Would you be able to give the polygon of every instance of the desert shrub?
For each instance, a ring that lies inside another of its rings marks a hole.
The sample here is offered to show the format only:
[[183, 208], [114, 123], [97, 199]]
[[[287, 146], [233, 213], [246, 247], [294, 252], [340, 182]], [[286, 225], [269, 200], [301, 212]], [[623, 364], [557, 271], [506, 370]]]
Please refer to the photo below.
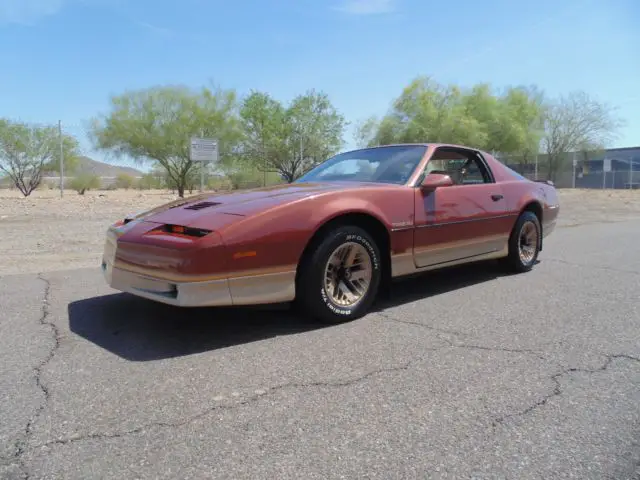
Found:
[[156, 176], [150, 173], [146, 173], [136, 181], [136, 188], [143, 190], [147, 190], [158, 189], [162, 188], [162, 181]]
[[133, 187], [135, 182], [135, 177], [125, 173], [121, 173], [116, 176], [115, 183], [116, 187], [122, 189], [128, 190], [128, 189]]
[[101, 182], [99, 177], [95, 175], [86, 174], [82, 174], [73, 178], [70, 183], [70, 187], [81, 195], [84, 195], [85, 191], [87, 190], [100, 188]]

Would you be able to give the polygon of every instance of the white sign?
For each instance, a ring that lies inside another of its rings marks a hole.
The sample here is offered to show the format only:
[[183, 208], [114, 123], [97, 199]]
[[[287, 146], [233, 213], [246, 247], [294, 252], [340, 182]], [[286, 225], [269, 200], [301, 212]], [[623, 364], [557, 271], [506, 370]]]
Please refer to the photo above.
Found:
[[214, 139], [197, 138], [191, 138], [190, 147], [190, 157], [192, 161], [201, 162], [216, 162], [218, 159], [218, 141]]
[[610, 172], [611, 170], [611, 159], [607, 159], [605, 158], [603, 162], [603, 168], [604, 172]]

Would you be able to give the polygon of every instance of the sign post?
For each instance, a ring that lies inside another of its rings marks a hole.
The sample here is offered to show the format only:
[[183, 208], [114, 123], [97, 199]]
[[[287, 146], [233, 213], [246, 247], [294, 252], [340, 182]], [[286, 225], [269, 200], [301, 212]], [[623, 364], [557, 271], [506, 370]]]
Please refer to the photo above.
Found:
[[201, 169], [200, 167], [201, 179], [200, 192], [204, 192], [204, 170], [206, 162], [212, 162], [214, 163], [218, 161], [218, 139], [210, 139], [198, 137], [192, 137], [190, 141], [190, 159], [194, 162], [201, 162]]
[[603, 161], [603, 189], [607, 188], [606, 187], [606, 182], [607, 172], [611, 172], [611, 159], [605, 158]]

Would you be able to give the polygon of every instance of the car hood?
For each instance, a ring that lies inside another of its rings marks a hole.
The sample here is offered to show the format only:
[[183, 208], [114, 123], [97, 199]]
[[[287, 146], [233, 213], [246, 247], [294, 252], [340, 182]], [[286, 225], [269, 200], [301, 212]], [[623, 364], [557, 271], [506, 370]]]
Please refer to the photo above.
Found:
[[280, 185], [249, 190], [218, 193], [213, 194], [209, 193], [201, 194], [171, 202], [130, 218], [156, 223], [179, 225], [201, 228], [219, 228], [247, 216], [257, 214], [286, 203], [292, 202], [330, 191], [356, 189], [365, 186], [380, 186], [380, 184], [341, 182], [329, 182], [325, 183], [305, 183]]

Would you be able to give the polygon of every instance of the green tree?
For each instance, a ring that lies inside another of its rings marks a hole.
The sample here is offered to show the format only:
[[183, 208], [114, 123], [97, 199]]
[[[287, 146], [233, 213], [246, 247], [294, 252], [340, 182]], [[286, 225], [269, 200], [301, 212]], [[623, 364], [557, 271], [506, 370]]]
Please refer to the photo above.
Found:
[[238, 177], [247, 163], [261, 170], [278, 172], [282, 178], [288, 182], [292, 182], [311, 167], [339, 151], [343, 144], [343, 136], [346, 123], [343, 116], [339, 114], [325, 93], [311, 90], [294, 98], [287, 108], [264, 92], [252, 92], [244, 101], [240, 112], [244, 133], [243, 153], [242, 160], [236, 159], [233, 172], [226, 172]]
[[[266, 173], [283, 164], [289, 153], [287, 149], [288, 126], [286, 116], [286, 111], [280, 102], [274, 99], [267, 93], [254, 91], [244, 99], [240, 111], [240, 116], [244, 134], [243, 151], [244, 160], [250, 165], [263, 172], [263, 183], [266, 183]], [[235, 164], [236, 169], [227, 173], [235, 178], [239, 178], [243, 175], [242, 170], [246, 170], [246, 164], [239, 162]]]
[[353, 138], [358, 148], [364, 148], [368, 146], [371, 146], [376, 134], [380, 127], [378, 119], [374, 116], [371, 116], [357, 123], [354, 127]]
[[189, 140], [193, 135], [218, 138], [221, 162], [237, 154], [237, 149], [242, 137], [238, 115], [238, 105], [236, 93], [232, 90], [202, 88], [198, 90], [167, 86], [126, 92], [111, 99], [111, 110], [109, 114], [92, 121], [91, 136], [97, 148], [110, 151], [119, 156], [126, 155], [139, 162], [156, 162], [164, 168], [169, 180], [169, 186], [176, 189], [181, 198], [189, 181], [198, 167], [190, 158]]
[[340, 151], [344, 143], [343, 136], [347, 124], [344, 118], [332, 104], [326, 93], [310, 90], [305, 93], [294, 98], [286, 113], [286, 142], [287, 156], [278, 165], [274, 165], [284, 180], [290, 183], [314, 166]]
[[584, 92], [578, 91], [558, 97], [546, 103], [544, 122], [544, 135], [542, 141], [543, 150], [547, 157], [547, 171], [548, 179], [555, 181], [557, 174], [569, 152], [585, 152], [601, 150], [610, 144], [616, 137], [617, 133], [624, 123], [615, 113], [614, 109], [610, 106], [593, 98]]
[[[5, 119], [0, 119], [0, 171], [4, 172], [25, 197], [29, 195], [41, 184], [43, 172], [59, 172], [61, 139], [57, 127], [36, 125]], [[77, 164], [78, 156], [78, 142], [73, 136], [62, 134], [62, 149], [65, 171], [73, 171]]]
[[368, 145], [376, 145], [394, 143], [408, 143], [437, 142], [467, 145], [496, 153], [521, 153], [527, 150], [539, 140], [539, 132], [534, 127], [540, 123], [541, 111], [538, 100], [522, 88], [509, 88], [501, 95], [493, 91], [489, 84], [479, 84], [465, 90], [456, 85], [442, 85], [427, 77], [418, 77], [411, 82], [394, 102], [390, 112], [380, 120], [371, 118], [362, 123], [356, 132], [357, 139]]
[[528, 165], [535, 161], [535, 157], [540, 153], [541, 145], [541, 141], [544, 134], [544, 118], [546, 109], [544, 93], [535, 86], [528, 87], [520, 87], [509, 89], [505, 97], [506, 107], [510, 110], [508, 118], [514, 118], [515, 120], [512, 125], [515, 129], [511, 132], [516, 135], [516, 145], [520, 145], [520, 152], [516, 150], [512, 152], [520, 155], [522, 165]]

